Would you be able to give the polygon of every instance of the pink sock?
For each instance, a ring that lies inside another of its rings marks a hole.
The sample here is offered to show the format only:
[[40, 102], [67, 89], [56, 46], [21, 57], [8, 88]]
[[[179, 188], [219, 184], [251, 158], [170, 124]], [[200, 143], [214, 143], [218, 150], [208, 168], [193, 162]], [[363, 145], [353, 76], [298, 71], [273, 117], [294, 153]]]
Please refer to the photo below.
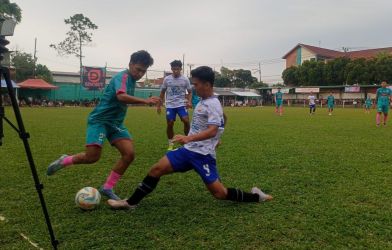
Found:
[[384, 123], [385, 125], [388, 119], [388, 115], [385, 115], [384, 113]]
[[69, 166], [73, 164], [73, 156], [67, 156], [67, 157], [63, 159], [61, 163], [64, 167]]
[[377, 113], [376, 118], [376, 123], [377, 125], [380, 124], [380, 113]]
[[117, 182], [121, 177], [122, 175], [119, 174], [113, 171], [111, 171], [111, 172], [107, 179], [105, 184], [104, 185], [104, 189], [111, 189], [115, 186]]

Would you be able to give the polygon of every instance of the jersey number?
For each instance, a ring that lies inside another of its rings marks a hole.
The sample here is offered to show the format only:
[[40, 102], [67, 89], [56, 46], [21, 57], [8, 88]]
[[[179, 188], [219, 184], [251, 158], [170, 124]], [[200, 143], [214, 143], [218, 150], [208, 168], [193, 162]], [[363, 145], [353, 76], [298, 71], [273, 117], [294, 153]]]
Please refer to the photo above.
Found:
[[210, 176], [210, 172], [209, 165], [208, 164], [204, 164], [203, 167], [206, 172], [207, 172], [206, 175], [206, 176]]

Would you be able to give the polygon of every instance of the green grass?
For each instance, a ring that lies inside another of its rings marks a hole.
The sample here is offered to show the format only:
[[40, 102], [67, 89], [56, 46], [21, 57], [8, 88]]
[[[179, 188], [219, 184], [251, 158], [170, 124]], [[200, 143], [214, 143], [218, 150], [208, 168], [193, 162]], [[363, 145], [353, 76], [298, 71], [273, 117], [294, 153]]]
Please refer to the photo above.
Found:
[[[218, 154], [218, 168], [223, 182], [229, 187], [238, 187], [248, 191], [252, 186], [259, 186], [276, 197], [272, 202], [261, 204], [239, 204], [215, 200], [209, 195], [197, 173], [176, 174], [162, 178], [156, 190], [132, 212], [113, 211], [103, 204], [95, 211], [84, 212], [75, 207], [73, 199], [77, 191], [84, 186], [99, 186], [105, 179], [112, 165], [118, 157], [116, 150], [105, 144], [102, 160], [93, 165], [74, 167], [61, 172], [50, 178], [45, 177], [46, 165], [63, 153], [76, 153], [82, 151], [85, 139], [86, 117], [91, 110], [83, 108], [22, 109], [27, 131], [31, 133], [30, 143], [41, 181], [45, 185], [44, 193], [56, 235], [61, 242], [60, 249], [223, 249], [392, 249], [392, 180], [391, 127], [375, 128], [374, 113], [366, 116], [361, 109], [337, 109], [332, 117], [327, 116], [325, 109], [318, 109], [316, 115], [311, 117], [304, 108], [287, 108], [283, 117], [276, 116], [271, 108], [229, 108], [225, 110], [229, 120]], [[30, 246], [18, 234], [23, 233], [43, 248], [50, 248], [50, 243], [36, 192], [21, 142], [10, 127], [6, 125], [4, 143], [0, 150], [0, 215], [7, 218], [8, 222], [0, 221], [0, 249], [25, 249]], [[152, 108], [129, 108], [125, 124], [135, 137], [136, 159], [116, 188], [121, 197], [127, 197], [144, 177], [151, 165], [165, 153], [166, 145], [164, 116], [157, 116]], [[7, 117], [13, 117], [12, 110], [6, 109]], [[176, 132], [183, 130], [177, 121]]]

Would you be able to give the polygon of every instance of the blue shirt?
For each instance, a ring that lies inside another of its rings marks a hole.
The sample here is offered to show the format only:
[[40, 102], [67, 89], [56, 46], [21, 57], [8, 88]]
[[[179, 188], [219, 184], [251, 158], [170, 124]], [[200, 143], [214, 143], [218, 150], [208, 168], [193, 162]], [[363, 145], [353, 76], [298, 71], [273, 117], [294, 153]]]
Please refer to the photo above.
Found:
[[135, 82], [130, 75], [128, 70], [125, 70], [113, 76], [109, 83], [106, 87], [104, 91], [103, 95], [99, 103], [96, 107], [90, 114], [88, 118], [89, 123], [103, 122], [117, 125], [123, 123], [127, 110], [127, 104], [119, 101], [116, 96], [121, 93], [125, 93], [132, 96], [134, 95], [135, 87]]

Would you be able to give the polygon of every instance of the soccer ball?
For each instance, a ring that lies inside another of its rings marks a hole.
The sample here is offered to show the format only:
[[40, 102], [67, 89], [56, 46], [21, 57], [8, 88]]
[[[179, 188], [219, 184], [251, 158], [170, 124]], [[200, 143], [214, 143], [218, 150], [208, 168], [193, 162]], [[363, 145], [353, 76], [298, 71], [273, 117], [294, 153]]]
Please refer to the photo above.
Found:
[[95, 208], [99, 205], [101, 198], [101, 196], [98, 190], [92, 187], [85, 187], [78, 191], [75, 197], [75, 202], [78, 207], [84, 210], [91, 210]]

